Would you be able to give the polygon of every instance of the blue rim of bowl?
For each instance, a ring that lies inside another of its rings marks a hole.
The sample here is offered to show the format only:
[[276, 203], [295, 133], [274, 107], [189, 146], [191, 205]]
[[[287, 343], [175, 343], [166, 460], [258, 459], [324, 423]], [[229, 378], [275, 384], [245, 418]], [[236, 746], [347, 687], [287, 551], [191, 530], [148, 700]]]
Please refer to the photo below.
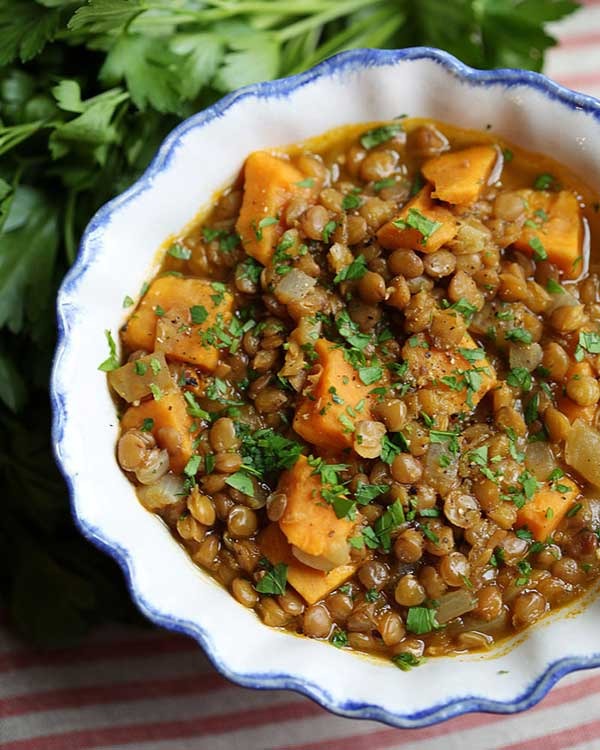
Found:
[[51, 380], [52, 434], [55, 455], [67, 485], [75, 523], [88, 540], [115, 559], [122, 569], [132, 598], [147, 617], [159, 626], [191, 637], [198, 641], [216, 669], [227, 678], [241, 686], [259, 689], [288, 689], [305, 695], [333, 713], [348, 717], [375, 720], [400, 728], [417, 728], [432, 725], [466, 713], [475, 712], [511, 714], [526, 710], [540, 701], [559, 679], [574, 671], [600, 666], [600, 653], [584, 657], [564, 657], [553, 662], [518, 695], [511, 700], [497, 701], [470, 695], [455, 697], [413, 713], [396, 713], [374, 704], [334, 699], [323, 687], [287, 673], [240, 673], [232, 669], [215, 654], [210, 633], [195, 623], [177, 619], [157, 610], [135, 588], [133, 572], [134, 564], [128, 550], [113, 543], [76, 512], [74, 483], [61, 457], [65, 423], [68, 418], [65, 391], [61, 389], [62, 375], [61, 361], [68, 347], [69, 335], [76, 309], [70, 304], [70, 297], [88, 268], [94, 252], [93, 236], [109, 221], [112, 213], [151, 187], [152, 177], [167, 167], [180, 139], [190, 130], [201, 127], [216, 118], [223, 116], [233, 104], [248, 97], [258, 98], [285, 97], [316, 80], [343, 72], [392, 65], [408, 61], [423, 60], [433, 61], [458, 78], [474, 86], [500, 85], [504, 87], [526, 86], [572, 110], [582, 111], [600, 121], [600, 102], [593, 97], [575, 92], [557, 84], [541, 74], [523, 70], [503, 69], [488, 71], [473, 69], [446, 52], [425, 46], [396, 50], [359, 49], [343, 52], [298, 75], [248, 86], [226, 96], [215, 104], [183, 121], [166, 137], [146, 171], [131, 187], [98, 210], [84, 231], [76, 261], [63, 280], [57, 299], [58, 337]]

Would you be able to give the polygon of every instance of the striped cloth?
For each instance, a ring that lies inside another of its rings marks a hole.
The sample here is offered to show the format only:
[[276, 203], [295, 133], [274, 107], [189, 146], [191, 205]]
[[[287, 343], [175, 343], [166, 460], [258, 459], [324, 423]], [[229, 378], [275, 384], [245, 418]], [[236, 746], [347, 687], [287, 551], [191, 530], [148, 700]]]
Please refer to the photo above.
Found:
[[[67, 750], [133, 748], [140, 750], [424, 750], [594, 750], [600, 749], [600, 671], [588, 671], [567, 677], [539, 705], [524, 714], [507, 717], [474, 713], [422, 730], [397, 730], [379, 724], [335, 717], [306, 698], [284, 691], [254, 691], [234, 686], [216, 673], [194, 641], [157, 630], [105, 628], [76, 648], [39, 654], [14, 639], [0, 620], [0, 749], [5, 750]], [[565, 85], [600, 96], [600, 0], [587, 0], [586, 7], [554, 29], [562, 44], [548, 56], [547, 73]]]

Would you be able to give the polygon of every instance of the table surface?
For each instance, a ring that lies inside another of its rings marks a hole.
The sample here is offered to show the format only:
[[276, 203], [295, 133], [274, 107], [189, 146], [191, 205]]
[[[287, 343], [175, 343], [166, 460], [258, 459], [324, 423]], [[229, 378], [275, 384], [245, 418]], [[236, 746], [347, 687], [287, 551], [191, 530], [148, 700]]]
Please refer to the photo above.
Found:
[[[140, 750], [382, 750], [500, 750], [591, 750], [600, 748], [600, 671], [591, 670], [566, 677], [537, 707], [517, 716], [472, 714], [421, 730], [396, 730], [377, 723], [336, 717], [302, 696], [286, 691], [254, 691], [233, 685], [216, 673], [194, 641], [162, 631], [112, 627], [103, 629], [77, 648], [38, 654], [14, 639], [0, 621], [0, 749], [5, 750], [67, 750], [133, 748]], [[583, 9], [553, 29], [562, 43], [550, 53], [545, 72], [569, 87], [600, 96], [600, 0], [587, 0]]]

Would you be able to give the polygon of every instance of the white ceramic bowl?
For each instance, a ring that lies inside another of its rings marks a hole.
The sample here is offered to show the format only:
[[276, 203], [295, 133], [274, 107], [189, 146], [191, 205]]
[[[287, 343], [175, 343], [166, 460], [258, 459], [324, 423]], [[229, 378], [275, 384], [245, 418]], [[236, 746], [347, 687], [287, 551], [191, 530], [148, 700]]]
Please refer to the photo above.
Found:
[[600, 102], [562, 88], [539, 75], [521, 71], [476, 72], [441, 51], [419, 48], [396, 51], [359, 50], [342, 54], [301, 75], [245, 88], [185, 121], [168, 136], [146, 173], [128, 190], [98, 211], [84, 234], [78, 259], [62, 285], [58, 300], [60, 338], [53, 373], [54, 437], [56, 454], [71, 491], [74, 517], [85, 536], [117, 559], [125, 572], [133, 597], [146, 616], [159, 625], [191, 635], [199, 641], [219, 671], [236, 682], [249, 687], [296, 689], [341, 715], [376, 719], [404, 727], [424, 726], [469, 711], [516, 712], [539, 701], [558, 678], [575, 669], [600, 665], [600, 601], [595, 601], [575, 618], [560, 613], [534, 628], [511, 649], [489, 656], [432, 659], [406, 674], [391, 664], [341, 651], [327, 644], [269, 629], [191, 562], [160, 520], [143, 509], [116, 462], [114, 450], [118, 429], [114, 406], [98, 364], [106, 357], [105, 328], [116, 333], [126, 314], [121, 305], [125, 295], [133, 296], [156, 269], [156, 249], [169, 234], [180, 230], [215, 193], [238, 173], [247, 153], [257, 149], [295, 142], [347, 123], [390, 119], [402, 113], [435, 118], [472, 129], [490, 129], [516, 144], [556, 157], [600, 190]]

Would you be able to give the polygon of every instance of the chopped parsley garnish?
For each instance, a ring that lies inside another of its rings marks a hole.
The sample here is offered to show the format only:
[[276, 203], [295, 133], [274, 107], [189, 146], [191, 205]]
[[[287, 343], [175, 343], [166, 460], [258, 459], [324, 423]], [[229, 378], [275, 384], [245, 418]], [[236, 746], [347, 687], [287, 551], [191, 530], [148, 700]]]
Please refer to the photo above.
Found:
[[246, 471], [240, 470], [230, 475], [225, 481], [226, 484], [231, 487], [250, 497], [254, 497], [254, 488], [252, 480]]
[[403, 433], [399, 432], [384, 435], [381, 442], [382, 447], [380, 457], [381, 460], [388, 465], [392, 463], [395, 457], [400, 453], [408, 451], [408, 442]]
[[170, 256], [180, 260], [189, 260], [192, 255], [192, 251], [179, 243], [173, 243], [169, 248], [167, 252]]
[[533, 185], [534, 189], [539, 190], [543, 190], [558, 189], [560, 186], [556, 181], [555, 177], [548, 173], [542, 173], [535, 178]]
[[435, 609], [419, 606], [415, 606], [408, 609], [406, 620], [406, 629], [416, 635], [426, 634], [438, 629], [441, 627], [437, 621]]
[[129, 295], [125, 295], [124, 299], [122, 304], [123, 308], [127, 308], [134, 305], [134, 301]]
[[365, 600], [371, 603], [372, 603], [378, 600], [379, 596], [379, 592], [376, 588], [371, 588], [366, 592], [365, 596]]
[[513, 151], [508, 148], [503, 148], [502, 151], [503, 157], [505, 162], [508, 163], [512, 161], [514, 157]]
[[334, 278], [334, 283], [339, 283], [344, 281], [358, 280], [364, 276], [367, 270], [367, 266], [365, 258], [361, 253], [347, 266], [338, 272]]
[[190, 311], [191, 319], [192, 323], [197, 325], [205, 322], [208, 317], [208, 311], [204, 306], [200, 305], [196, 305], [189, 307]]
[[373, 188], [375, 192], [379, 192], [384, 189], [392, 187], [397, 183], [394, 177], [390, 177], [374, 182], [373, 184]]
[[532, 387], [532, 378], [530, 373], [526, 368], [520, 367], [513, 367], [507, 376], [506, 381], [509, 385], [525, 391], [530, 391]]
[[[575, 504], [567, 511], [566, 516], [569, 518], [571, 518], [578, 514], [580, 510], [581, 510], [583, 506], [581, 502], [579, 502]], [[567, 488], [567, 492], [568, 490], [570, 488]]]
[[184, 468], [184, 473], [187, 477], [192, 478], [196, 475], [199, 469], [201, 461], [201, 456], [196, 454], [191, 456]]
[[460, 299], [451, 305], [447, 308], [454, 310], [462, 315], [469, 322], [478, 309], [476, 306], [470, 303], [464, 298], [460, 298]]
[[526, 424], [529, 425], [536, 421], [539, 415], [539, 393], [534, 393], [525, 406], [524, 412], [524, 416]]
[[333, 220], [329, 220], [326, 224], [322, 232], [322, 239], [324, 243], [329, 243], [332, 235], [336, 231], [337, 223]]
[[315, 183], [315, 179], [311, 177], [308, 177], [304, 179], [295, 183], [298, 187], [305, 188], [310, 188], [314, 187]]
[[262, 219], [258, 222], [258, 225], [254, 228], [256, 239], [260, 241], [263, 237], [262, 229], [279, 223], [279, 219], [276, 217], [267, 216]]
[[150, 361], [150, 366], [152, 371], [154, 375], [157, 375], [161, 370], [161, 365], [159, 361], [155, 358], [153, 356]]
[[508, 330], [505, 334], [505, 340], [528, 344], [532, 343], [532, 334], [525, 329], [520, 327]]
[[416, 657], [415, 655], [409, 652], [402, 652], [393, 656], [392, 657], [392, 661], [397, 667], [403, 671], [409, 671], [413, 668], [423, 664], [425, 659]]
[[459, 432], [452, 431], [430, 430], [429, 434], [430, 442], [445, 445], [449, 452], [456, 455], [460, 452], [460, 447], [458, 439]]
[[358, 189], [354, 189], [354, 190], [345, 195], [342, 200], [342, 209], [346, 211], [356, 209], [360, 207], [362, 201], [358, 193], [361, 191]]
[[162, 392], [160, 388], [160, 387], [153, 383], [149, 383], [149, 388], [155, 401], [159, 401], [162, 397]]
[[365, 333], [361, 333], [359, 327], [350, 317], [347, 310], [343, 310], [335, 319], [336, 325], [340, 336], [345, 339], [350, 346], [360, 352], [371, 342], [371, 336]]
[[283, 563], [276, 563], [257, 583], [255, 588], [259, 593], [275, 595], [281, 595], [285, 593], [286, 587], [288, 566]]
[[362, 134], [360, 138], [360, 143], [364, 148], [369, 150], [391, 139], [404, 129], [400, 123], [393, 123], [391, 124], [382, 126], [371, 129]]
[[563, 294], [564, 290], [562, 286], [556, 281], [552, 278], [549, 278], [547, 282], [546, 287], [547, 291], [552, 294]]
[[165, 310], [160, 305], [156, 305], [154, 309], [155, 316], [162, 317], [165, 315]]
[[151, 418], [145, 418], [140, 428], [140, 431], [145, 432], [150, 432], [153, 430], [154, 426], [154, 420]]
[[134, 363], [134, 369], [135, 373], [139, 376], [143, 376], [146, 374], [147, 370], [147, 364], [141, 360], [136, 360]]
[[242, 263], [238, 265], [238, 274], [239, 278], [248, 280], [255, 284], [258, 282], [263, 268], [259, 263], [252, 258], [248, 257]]
[[187, 403], [187, 410], [188, 414], [194, 418], [197, 418], [205, 420], [210, 420], [210, 414], [205, 410], [200, 407], [195, 398], [194, 394], [190, 391], [184, 392], [184, 397]]
[[548, 259], [548, 254], [539, 238], [537, 237], [532, 237], [529, 242], [529, 244], [534, 253], [534, 257], [536, 261], [540, 261]]
[[379, 485], [377, 484], [367, 484], [359, 481], [355, 493], [355, 500], [360, 505], [366, 505], [377, 497], [387, 492], [389, 488], [388, 485], [383, 484]]
[[400, 219], [393, 221], [393, 225], [400, 229], [405, 229], [409, 227], [417, 230], [422, 236], [421, 242], [424, 243], [442, 226], [442, 223], [429, 219], [416, 209], [410, 208], [406, 219]]
[[348, 637], [345, 631], [338, 628], [336, 628], [331, 636], [330, 641], [335, 647], [340, 648], [344, 647], [348, 645]]
[[515, 582], [517, 586], [524, 586], [529, 583], [532, 570], [532, 567], [530, 563], [526, 561], [520, 561], [517, 563], [517, 567], [521, 573], [521, 576], [517, 578]]
[[297, 442], [287, 438], [270, 428], [263, 428], [251, 433], [244, 425], [238, 423], [238, 430], [241, 440], [241, 452], [246, 466], [252, 467], [253, 473], [263, 477], [293, 467], [303, 447]]
[[600, 334], [595, 332], [590, 332], [580, 331], [578, 342], [575, 352], [575, 359], [578, 361], [582, 361], [584, 357], [584, 350], [592, 354], [600, 354]]
[[215, 293], [215, 294], [210, 295], [211, 299], [216, 306], [218, 306], [223, 302], [225, 293], [228, 290], [225, 284], [221, 282], [211, 282], [211, 287]]
[[370, 385], [381, 380], [383, 373], [381, 366], [377, 365], [373, 365], [359, 368], [358, 372], [360, 380], [366, 385]]
[[480, 348], [461, 348], [459, 347], [457, 351], [462, 357], [472, 364], [478, 361], [485, 359], [485, 351]]
[[105, 372], [109, 372], [119, 368], [120, 364], [117, 355], [115, 342], [112, 336], [111, 331], [107, 329], [105, 332], [105, 336], [107, 340], [109, 348], [109, 357], [102, 362], [98, 367], [99, 370]]
[[399, 526], [406, 522], [404, 511], [402, 505], [398, 499], [390, 505], [380, 517], [376, 520], [373, 528], [381, 547], [385, 552], [389, 552], [391, 548], [391, 533], [395, 531]]

